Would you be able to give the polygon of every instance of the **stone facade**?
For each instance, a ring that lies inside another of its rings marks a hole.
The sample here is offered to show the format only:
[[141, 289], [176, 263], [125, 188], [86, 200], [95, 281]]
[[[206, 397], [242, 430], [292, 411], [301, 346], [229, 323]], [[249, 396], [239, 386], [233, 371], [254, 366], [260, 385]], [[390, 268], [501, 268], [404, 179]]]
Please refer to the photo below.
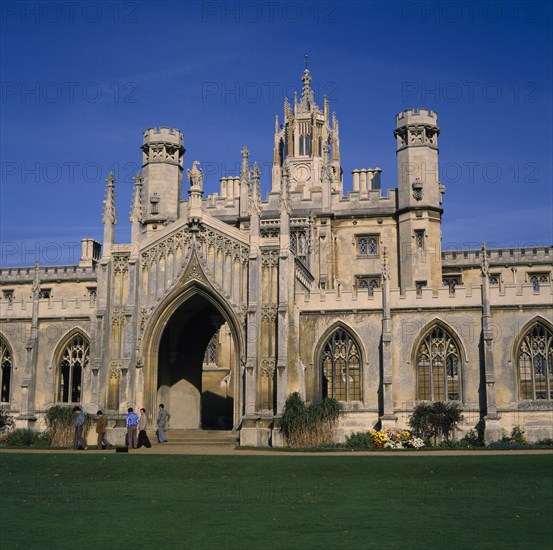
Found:
[[340, 156], [339, 124], [325, 97], [322, 110], [315, 101], [308, 69], [304, 70], [302, 98], [284, 102], [284, 119], [275, 121], [271, 191], [262, 199], [259, 169], [244, 146], [240, 175], [222, 178], [220, 192], [204, 196], [202, 172], [197, 161], [187, 170], [188, 198], [183, 201], [184, 135], [166, 127], [145, 131], [142, 146], [143, 171], [136, 175], [131, 209], [132, 237], [129, 244], [115, 244], [116, 181], [108, 175], [103, 211], [104, 243], [84, 238], [79, 266], [0, 269], [1, 299], [2, 406], [12, 412], [19, 426], [43, 427], [43, 411], [53, 403], [80, 403], [91, 413], [101, 407], [118, 427], [128, 406], [145, 407], [152, 417], [162, 401], [172, 413], [172, 429], [217, 428], [239, 430], [242, 445], [283, 444], [277, 425], [287, 395], [298, 390], [307, 401], [333, 395], [345, 404], [337, 437], [378, 425], [404, 427], [417, 400], [439, 399], [460, 401], [465, 412], [465, 430], [485, 419], [487, 439], [494, 440], [516, 423], [525, 424], [530, 441], [553, 436], [552, 252], [549, 246], [521, 249], [440, 251], [443, 187], [439, 180], [437, 114], [424, 108], [398, 113], [394, 130], [399, 172], [397, 188], [383, 191], [379, 167], [353, 170], [352, 191], [345, 195]]

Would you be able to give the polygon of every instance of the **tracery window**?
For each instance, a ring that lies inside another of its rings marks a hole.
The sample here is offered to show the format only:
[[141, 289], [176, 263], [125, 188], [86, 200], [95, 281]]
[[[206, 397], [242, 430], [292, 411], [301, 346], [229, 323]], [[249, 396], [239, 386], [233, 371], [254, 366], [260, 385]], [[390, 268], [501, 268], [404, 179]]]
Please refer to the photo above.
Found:
[[380, 276], [358, 276], [357, 279], [357, 289], [367, 289], [370, 296], [374, 295], [374, 290], [380, 287]]
[[535, 323], [526, 333], [521, 341], [518, 353], [518, 362], [521, 399], [539, 400], [544, 399], [553, 399], [553, 335], [542, 323]]
[[416, 359], [418, 395], [418, 400], [461, 400], [460, 382], [461, 368], [461, 357], [457, 343], [447, 330], [437, 324], [427, 334], [419, 345], [416, 355]]
[[217, 339], [218, 333], [216, 333], [210, 340], [206, 349], [204, 360], [204, 364], [208, 365], [217, 363]]
[[378, 255], [378, 236], [361, 236], [357, 238], [357, 254], [360, 256], [365, 256], [370, 255], [374, 256]]
[[442, 285], [445, 286], [449, 287], [449, 291], [451, 295], [455, 294], [455, 292], [456, 286], [461, 285], [461, 277], [459, 276], [448, 276], [443, 278]]
[[10, 385], [12, 369], [12, 357], [6, 342], [0, 337], [0, 382], [1, 384], [0, 401], [4, 403], [10, 401]]
[[530, 277], [530, 281], [532, 285], [535, 292], [539, 292], [540, 288], [540, 285], [544, 284], [548, 284], [550, 282], [549, 275], [549, 274], [544, 273], [546, 274], [532, 274]]
[[59, 363], [58, 402], [64, 402], [79, 403], [82, 395], [82, 381], [84, 368], [89, 364], [89, 343], [87, 339], [78, 333], [71, 339], [62, 352]]
[[295, 255], [305, 263], [307, 258], [308, 248], [308, 244], [306, 230], [300, 229], [302, 230], [297, 230], [291, 231], [290, 238], [290, 248]]
[[352, 401], [361, 399], [360, 352], [355, 342], [346, 330], [339, 328], [329, 337], [322, 348], [321, 357], [322, 383], [322, 396], [335, 398], [340, 401]]

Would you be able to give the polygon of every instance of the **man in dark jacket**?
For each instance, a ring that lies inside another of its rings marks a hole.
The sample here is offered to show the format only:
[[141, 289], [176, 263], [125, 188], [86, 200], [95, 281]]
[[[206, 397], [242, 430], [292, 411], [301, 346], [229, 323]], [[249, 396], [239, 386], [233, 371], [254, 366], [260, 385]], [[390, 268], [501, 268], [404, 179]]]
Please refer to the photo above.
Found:
[[97, 413], [98, 419], [96, 424], [97, 442], [97, 449], [101, 451], [103, 444], [108, 449], [113, 446], [107, 441], [106, 436], [107, 425], [108, 421], [107, 417], [103, 415], [103, 413], [100, 409]]
[[79, 445], [85, 450], [87, 450], [87, 446], [82, 436], [84, 427], [85, 420], [85, 416], [80, 406], [75, 406], [73, 409], [74, 414], [76, 415], [75, 422], [75, 432], [73, 446], [73, 450], [78, 450]]

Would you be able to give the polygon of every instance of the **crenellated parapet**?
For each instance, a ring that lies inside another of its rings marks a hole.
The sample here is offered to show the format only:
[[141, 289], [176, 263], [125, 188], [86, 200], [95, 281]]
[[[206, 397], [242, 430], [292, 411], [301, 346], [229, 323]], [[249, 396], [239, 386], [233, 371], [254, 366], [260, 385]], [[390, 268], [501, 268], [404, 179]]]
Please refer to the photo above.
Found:
[[[97, 269], [96, 265], [90, 266], [69, 265], [65, 266], [41, 266], [38, 269], [41, 282], [69, 281], [89, 281], [96, 280], [97, 276]], [[9, 284], [20, 284], [31, 283], [35, 275], [35, 268], [31, 267], [7, 267], [5, 268], [0, 268], [0, 285]]]
[[162, 126], [158, 128], [150, 128], [144, 131], [143, 136], [143, 145], [173, 145], [179, 147], [184, 147], [184, 135], [180, 130]]
[[[503, 265], [508, 266], [522, 264], [553, 264], [553, 246], [530, 246], [526, 247], [505, 248], [487, 249], [487, 255], [490, 266]], [[447, 250], [442, 252], [442, 263], [444, 267], [479, 267], [481, 262], [482, 254], [481, 249], [470, 249], [464, 250]]]
[[[392, 311], [409, 310], [421, 311], [430, 310], [457, 310], [462, 311], [482, 307], [481, 285], [470, 285], [466, 287], [461, 285], [456, 287], [453, 294], [448, 286], [443, 286], [435, 290], [429, 287], [422, 288], [390, 289], [390, 306]], [[309, 293], [299, 290], [296, 295], [296, 302], [301, 311], [350, 310], [378, 310], [382, 308], [382, 288], [376, 288], [371, 292], [366, 289], [339, 288], [332, 290], [311, 289]], [[553, 289], [549, 287], [542, 287], [537, 293], [531, 284], [525, 284], [520, 287], [513, 285], [506, 285], [502, 288], [490, 288], [490, 303], [492, 308], [522, 308], [526, 307], [541, 308], [548, 308], [553, 311]]]
[[439, 129], [437, 125], [437, 113], [431, 110], [424, 108], [417, 109], [408, 109], [396, 115], [396, 127], [394, 134], [397, 140], [397, 150], [412, 146], [425, 146], [438, 149], [437, 139], [439, 135]]

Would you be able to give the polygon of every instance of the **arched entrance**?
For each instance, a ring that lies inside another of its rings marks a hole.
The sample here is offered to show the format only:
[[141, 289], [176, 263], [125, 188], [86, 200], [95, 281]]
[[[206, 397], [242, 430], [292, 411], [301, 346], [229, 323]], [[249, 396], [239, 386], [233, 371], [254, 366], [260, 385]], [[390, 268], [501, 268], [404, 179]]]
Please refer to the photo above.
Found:
[[158, 403], [163, 403], [171, 413], [171, 429], [231, 429], [233, 424], [233, 409], [234, 393], [231, 378], [232, 367], [235, 361], [235, 350], [229, 328], [219, 310], [201, 295], [197, 294], [190, 298], [175, 311], [164, 329], [159, 348], [158, 365], [157, 396]]
[[211, 429], [229, 430], [237, 426], [241, 418], [242, 387], [239, 362], [241, 345], [240, 329], [233, 311], [221, 298], [203, 285], [196, 283], [169, 296], [159, 306], [160, 315], [155, 315], [145, 332], [144, 341], [145, 346], [144, 399], [151, 413], [151, 419], [155, 418], [159, 404], [163, 403], [171, 415], [170, 429]]

